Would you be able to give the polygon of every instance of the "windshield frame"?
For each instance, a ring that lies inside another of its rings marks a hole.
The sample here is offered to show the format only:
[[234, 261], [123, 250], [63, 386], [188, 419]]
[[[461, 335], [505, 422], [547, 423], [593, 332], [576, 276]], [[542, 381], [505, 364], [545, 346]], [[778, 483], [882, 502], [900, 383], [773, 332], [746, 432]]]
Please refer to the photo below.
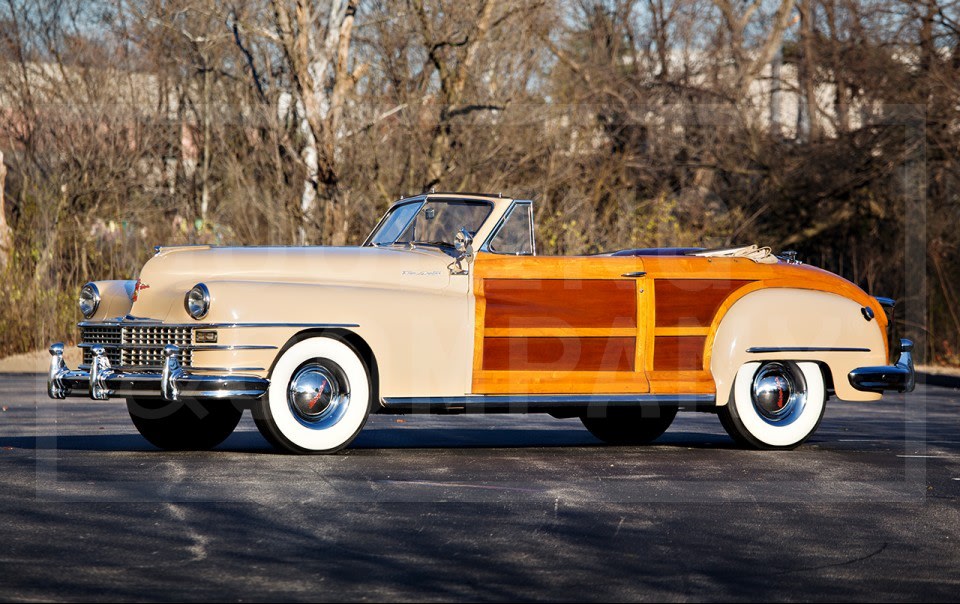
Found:
[[390, 216], [401, 207], [413, 204], [419, 204], [420, 207], [412, 215], [399, 231], [400, 234], [404, 233], [411, 223], [419, 213], [426, 201], [426, 197], [421, 197], [400, 201], [391, 206], [380, 219], [370, 233], [362, 245], [362, 247], [381, 245], [391, 245], [396, 243], [396, 240], [389, 244], [374, 244], [373, 239]]
[[[490, 200], [456, 196], [432, 196], [426, 196], [402, 200], [391, 206], [380, 220], [362, 245], [375, 247], [380, 246], [406, 245], [436, 247], [443, 248], [435, 243], [427, 242], [405, 242], [398, 244], [397, 240], [387, 243], [374, 244], [373, 239], [391, 215], [400, 208], [414, 203], [420, 205], [407, 221], [399, 232], [398, 238], [404, 234], [409, 227], [419, 216], [428, 203], [436, 202], [440, 203], [451, 202], [465, 202], [472, 204], [486, 206], [487, 213], [476, 228], [474, 234], [478, 233], [489, 220], [493, 213], [495, 206], [494, 202]], [[449, 248], [454, 249], [454, 242], [449, 242]]]

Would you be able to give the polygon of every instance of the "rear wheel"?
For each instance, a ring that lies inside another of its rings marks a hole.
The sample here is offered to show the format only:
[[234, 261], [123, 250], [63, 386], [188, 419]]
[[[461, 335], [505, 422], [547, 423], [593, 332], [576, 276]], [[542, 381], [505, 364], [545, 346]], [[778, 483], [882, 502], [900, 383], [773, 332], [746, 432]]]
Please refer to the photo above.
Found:
[[265, 438], [276, 447], [295, 453], [333, 453], [347, 446], [357, 435], [367, 420], [373, 399], [367, 368], [356, 352], [345, 342], [330, 337], [314, 337], [297, 343], [284, 352], [274, 367], [268, 392], [254, 407], [256, 425]]
[[142, 436], [152, 444], [162, 449], [173, 450], [205, 450], [213, 448], [225, 440], [237, 426], [242, 416], [242, 410], [229, 400], [208, 401], [187, 400], [171, 401], [153, 398], [127, 398], [128, 412], [135, 426]]
[[620, 445], [638, 445], [647, 444], [659, 438], [671, 425], [678, 411], [678, 407], [673, 405], [654, 407], [643, 407], [638, 409], [628, 408], [610, 408], [604, 417], [592, 417], [586, 414], [580, 418], [585, 427], [597, 438], [609, 444]]
[[812, 362], [769, 361], [746, 363], [740, 368], [734, 381], [733, 395], [727, 405], [718, 408], [718, 414], [724, 428], [738, 444], [759, 449], [791, 449], [797, 447], [810, 437], [818, 427], [825, 411], [826, 391], [823, 375], [819, 366]]

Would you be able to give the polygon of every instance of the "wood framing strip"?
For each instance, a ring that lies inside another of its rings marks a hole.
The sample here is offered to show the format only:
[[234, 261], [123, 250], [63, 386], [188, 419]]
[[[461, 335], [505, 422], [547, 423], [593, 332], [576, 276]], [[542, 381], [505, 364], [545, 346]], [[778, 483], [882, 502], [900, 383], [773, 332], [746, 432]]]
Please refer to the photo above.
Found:
[[485, 328], [483, 334], [485, 338], [500, 337], [620, 337], [636, 337], [637, 329], [632, 327], [622, 328], [565, 328], [543, 327], [528, 327], [526, 328]]
[[603, 371], [593, 372], [563, 371], [512, 371], [484, 371], [474, 376], [473, 384], [475, 393], [492, 394], [569, 394], [577, 393], [602, 394], [635, 393], [648, 391], [647, 383], [643, 373]]
[[711, 373], [704, 370], [695, 371], [689, 370], [687, 371], [652, 371], [647, 374], [649, 381], [651, 393], [664, 394], [681, 394], [685, 393], [706, 394], [711, 394], [715, 392], [716, 386]]
[[709, 334], [709, 327], [657, 327], [655, 330], [655, 336], [696, 336], [700, 335], [705, 336]]

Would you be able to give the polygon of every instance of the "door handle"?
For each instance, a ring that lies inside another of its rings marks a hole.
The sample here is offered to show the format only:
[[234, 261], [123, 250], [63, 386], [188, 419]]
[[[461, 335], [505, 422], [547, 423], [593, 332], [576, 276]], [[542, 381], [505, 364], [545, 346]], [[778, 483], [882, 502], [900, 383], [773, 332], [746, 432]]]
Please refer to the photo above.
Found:
[[622, 277], [635, 278], [637, 278], [642, 277], [646, 275], [646, 271], [638, 271], [636, 272], [631, 272], [622, 274]]

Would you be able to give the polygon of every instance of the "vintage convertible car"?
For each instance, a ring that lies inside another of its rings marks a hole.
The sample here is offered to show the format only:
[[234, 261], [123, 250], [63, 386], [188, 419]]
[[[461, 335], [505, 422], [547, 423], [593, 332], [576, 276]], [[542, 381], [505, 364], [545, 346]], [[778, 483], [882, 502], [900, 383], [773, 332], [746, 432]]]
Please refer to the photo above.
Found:
[[915, 383], [910, 341], [891, 342], [893, 300], [872, 297], [843, 278], [755, 246], [722, 250], [676, 249], [627, 250], [594, 256], [548, 257], [536, 255], [532, 202], [493, 195], [437, 192], [398, 200], [360, 247], [158, 247], [137, 280], [88, 282], [80, 292], [82, 365], [74, 371], [63, 364], [63, 344], [52, 344], [48, 389], [50, 397], [125, 398], [133, 423], [147, 440], [163, 449], [209, 448], [223, 441], [236, 427], [244, 408], [251, 408], [259, 430], [273, 445], [291, 452], [330, 453], [345, 447], [358, 434], [370, 413], [546, 412], [560, 418], [579, 417], [592, 433], [607, 443], [636, 444], [653, 441], [669, 427], [679, 409], [714, 412], [737, 443], [756, 448], [795, 448], [818, 428], [829, 396], [856, 401], [878, 400], [884, 390], [911, 391]]

